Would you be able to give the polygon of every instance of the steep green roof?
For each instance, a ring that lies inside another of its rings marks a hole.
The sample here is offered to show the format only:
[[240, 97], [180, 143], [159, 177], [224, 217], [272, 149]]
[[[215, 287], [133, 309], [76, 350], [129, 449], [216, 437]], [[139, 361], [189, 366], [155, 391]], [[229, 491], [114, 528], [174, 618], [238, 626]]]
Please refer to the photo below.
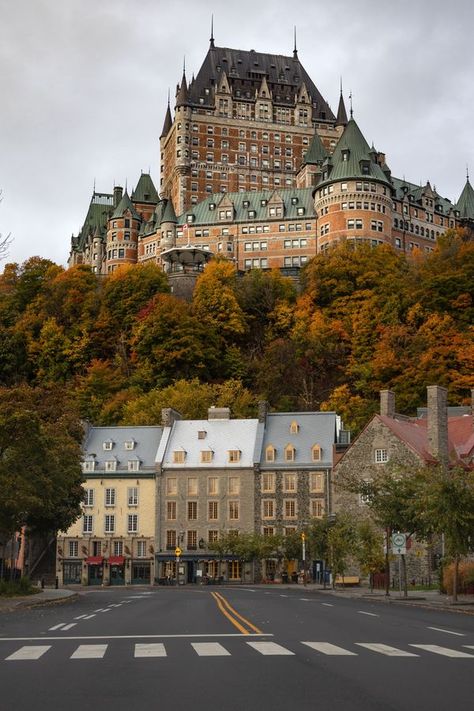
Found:
[[336, 126], [346, 126], [348, 122], [342, 91], [342, 87], [341, 90], [338, 108], [336, 120]]
[[127, 191], [125, 191], [117, 207], [113, 213], [112, 218], [121, 218], [128, 209], [132, 215], [136, 219], [141, 219], [134, 207], [131, 201]]
[[172, 119], [170, 109], [170, 105], [168, 101], [168, 103], [164, 121], [162, 132], [160, 138], [165, 137], [167, 136], [172, 126]]
[[176, 223], [177, 219], [175, 212], [171, 199], [167, 199], [166, 206], [163, 213], [162, 212], [161, 223], [169, 222]]
[[[406, 193], [409, 197], [410, 201], [417, 204], [422, 205], [423, 194], [428, 187], [414, 184], [404, 179], [393, 177], [392, 176], [391, 181], [394, 192], [395, 199], [401, 200]], [[446, 215], [453, 209], [453, 205], [449, 199], [439, 196], [436, 192], [435, 209], [436, 210]]]
[[338, 180], [358, 178], [366, 179], [371, 178], [389, 184], [388, 180], [382, 169], [375, 160], [375, 150], [370, 148], [355, 120], [351, 117], [332, 155], [325, 164], [328, 169], [328, 175], [321, 184], [329, 183]]
[[98, 228], [100, 235], [105, 234], [109, 215], [113, 208], [113, 194], [98, 193], [94, 192], [88, 210], [84, 223], [77, 238], [78, 249], [82, 248], [88, 235], [95, 233]]
[[466, 183], [459, 199], [456, 204], [455, 208], [459, 213], [460, 218], [463, 219], [474, 220], [474, 191], [469, 181], [469, 178], [467, 178]]
[[[223, 193], [215, 193], [194, 206], [178, 217], [178, 224], [186, 223], [188, 215], [194, 215], [193, 225], [206, 225], [223, 223], [219, 218], [220, 203], [224, 201], [226, 206], [232, 202], [234, 214], [233, 221], [239, 223], [259, 222], [271, 220], [301, 220], [306, 218], [311, 219], [315, 217], [314, 204], [312, 196], [313, 188], [291, 188], [271, 191]], [[284, 205], [284, 213], [282, 217], [269, 217], [269, 207], [277, 203], [279, 196], [282, 200]], [[298, 214], [298, 208], [304, 208], [304, 214]], [[252, 212], [256, 212], [254, 218], [248, 215]]]
[[156, 189], [150, 175], [146, 173], [142, 173], [136, 187], [131, 196], [132, 201], [142, 203], [157, 203], [159, 199]]
[[303, 165], [307, 164], [318, 165], [322, 164], [327, 157], [327, 152], [323, 145], [321, 140], [317, 132], [315, 132], [309, 148], [303, 160]]

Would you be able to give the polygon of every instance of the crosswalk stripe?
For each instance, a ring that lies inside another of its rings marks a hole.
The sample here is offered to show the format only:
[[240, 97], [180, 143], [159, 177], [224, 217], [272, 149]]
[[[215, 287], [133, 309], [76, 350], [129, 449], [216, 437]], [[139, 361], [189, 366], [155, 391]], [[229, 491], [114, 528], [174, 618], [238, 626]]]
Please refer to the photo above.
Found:
[[103, 658], [107, 649], [108, 645], [106, 644], [99, 644], [95, 645], [79, 645], [75, 652], [71, 655], [70, 659], [88, 659]]
[[66, 631], [72, 628], [78, 624], [75, 622], [73, 623], [68, 624], [63, 627], [62, 627], [61, 631]]
[[253, 648], [261, 654], [264, 655], [274, 656], [279, 655], [286, 656], [293, 655], [295, 653], [278, 644], [273, 642], [246, 642], [246, 644]]
[[427, 644], [412, 644], [408, 645], [413, 647], [444, 656], [454, 658], [473, 658], [474, 660], [474, 655], [458, 650], [448, 648], [436, 645]]
[[301, 643], [323, 654], [331, 656], [357, 656], [356, 653], [330, 643], [318, 642], [303, 642]]
[[7, 657], [6, 656], [6, 661], [29, 660], [37, 660], [50, 649], [51, 645], [37, 645], [33, 646], [23, 646], [18, 650]]
[[198, 656], [204, 656], [202, 657], [213, 656], [230, 656], [230, 652], [226, 649], [219, 643], [215, 642], [203, 642], [201, 643], [191, 643]]
[[95, 617], [97, 615], [93, 614], [91, 614], [89, 615], [84, 617], [85, 620], [91, 619]]
[[321, 603], [323, 606], [332, 607], [335, 605], [328, 603]]
[[135, 643], [134, 658], [160, 657], [166, 657], [167, 655], [164, 644], [162, 643], [140, 643], [136, 644]]
[[48, 631], [55, 631], [63, 627], [66, 623], [60, 623], [50, 628], [49, 629]]
[[83, 614], [74, 618], [75, 620], [86, 619], [86, 614]]
[[357, 645], [370, 650], [387, 656], [404, 657], [418, 657], [419, 655], [393, 647], [388, 645], [376, 643], [356, 643]]

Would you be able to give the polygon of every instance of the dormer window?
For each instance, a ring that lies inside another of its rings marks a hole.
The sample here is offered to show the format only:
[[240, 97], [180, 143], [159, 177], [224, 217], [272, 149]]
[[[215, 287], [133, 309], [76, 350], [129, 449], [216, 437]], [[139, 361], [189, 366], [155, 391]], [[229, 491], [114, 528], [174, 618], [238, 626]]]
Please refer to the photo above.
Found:
[[93, 472], [95, 469], [95, 460], [91, 459], [83, 462], [82, 467], [82, 469], [84, 473], [89, 472]]
[[298, 198], [296, 197], [292, 197], [291, 200], [291, 204], [294, 205], [298, 204]]
[[228, 450], [228, 462], [231, 463], [236, 463], [240, 461], [241, 453], [241, 451], [237, 449], [233, 450]]
[[256, 218], [256, 211], [254, 210], [249, 210], [248, 213], [248, 217], [251, 218]]
[[125, 441], [124, 446], [125, 450], [130, 451], [134, 449], [135, 445], [135, 441], [133, 439]]
[[198, 431], [198, 439], [200, 439], [201, 440], [206, 438], [207, 432], [203, 430], [199, 430], [201, 431]]
[[140, 467], [140, 460], [137, 458], [128, 461], [128, 471], [132, 472], [136, 472], [139, 471]]
[[312, 454], [312, 461], [315, 462], [321, 461], [322, 456], [321, 458], [322, 451], [320, 445], [317, 444], [313, 445], [311, 452]]
[[117, 462], [116, 458], [111, 460], [106, 460], [105, 463], [105, 471], [108, 472], [115, 472], [117, 468]]
[[214, 453], [211, 449], [207, 449], [205, 450], [201, 450], [200, 455], [200, 459], [201, 463], [208, 463], [212, 462]]
[[210, 203], [209, 204], [209, 210], [211, 211], [215, 210], [216, 205], [214, 205], [216, 204], [212, 202]]
[[181, 449], [173, 451], [173, 463], [176, 464], [180, 464], [185, 462], [186, 455], [186, 451], [184, 449]]
[[349, 149], [346, 149], [342, 151], [342, 161], [344, 162], [348, 162], [350, 154], [350, 153]]
[[250, 205], [250, 201], [248, 200], [244, 200], [243, 202], [243, 206], [244, 208], [248, 208]]
[[296, 451], [292, 444], [288, 444], [285, 448], [284, 452], [285, 456], [285, 461], [290, 462], [291, 462], [295, 461], [295, 457]]
[[266, 199], [262, 199], [261, 202], [261, 206], [264, 207], [267, 205], [267, 201]]
[[276, 449], [272, 446], [274, 445], [268, 445], [265, 452], [265, 458], [267, 462], [274, 462], [276, 457]]
[[293, 434], [297, 434], [299, 431], [299, 426], [297, 422], [296, 421], [292, 421], [290, 425], [290, 433]]
[[106, 451], [111, 451], [113, 447], [113, 443], [112, 440], [108, 440], [103, 442], [103, 450]]
[[305, 214], [305, 208], [300, 206], [300, 207], [297, 208], [297, 215], [302, 216]]

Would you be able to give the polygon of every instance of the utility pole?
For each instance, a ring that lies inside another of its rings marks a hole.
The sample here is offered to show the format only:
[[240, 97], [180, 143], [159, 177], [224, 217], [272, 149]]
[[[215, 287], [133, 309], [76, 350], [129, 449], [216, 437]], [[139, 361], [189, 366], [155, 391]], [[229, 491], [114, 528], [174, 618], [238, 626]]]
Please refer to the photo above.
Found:
[[302, 551], [303, 571], [303, 583], [305, 587], [306, 585], [306, 535], [303, 531], [301, 534], [302, 546]]

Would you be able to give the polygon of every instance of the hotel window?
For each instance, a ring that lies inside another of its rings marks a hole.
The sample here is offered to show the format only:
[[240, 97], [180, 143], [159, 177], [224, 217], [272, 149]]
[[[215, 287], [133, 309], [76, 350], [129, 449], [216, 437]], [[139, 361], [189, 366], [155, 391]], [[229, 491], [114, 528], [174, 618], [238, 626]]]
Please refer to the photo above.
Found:
[[173, 549], [176, 547], [177, 541], [176, 531], [174, 530], [167, 530], [166, 533], [166, 548], [169, 550]]
[[93, 460], [83, 461], [82, 468], [83, 472], [93, 472], [95, 469], [95, 461]]
[[105, 506], [110, 507], [115, 506], [116, 502], [116, 489], [114, 488], [106, 488], [105, 491]]
[[75, 541], [69, 541], [69, 557], [78, 557], [78, 542], [77, 540]]
[[85, 489], [84, 498], [84, 506], [87, 507], [92, 507], [94, 504], [94, 489]]
[[101, 541], [93, 541], [92, 544], [92, 554], [95, 556], [100, 556], [102, 553], [102, 545]]
[[92, 533], [93, 531], [93, 516], [91, 515], [84, 515], [83, 518], [83, 533]]
[[314, 444], [311, 451], [312, 453], [312, 461], [320, 461], [321, 459], [321, 448], [318, 444]]
[[133, 440], [127, 440], [129, 441], [125, 441], [124, 446], [125, 450], [129, 451], [133, 450], [135, 445], [135, 441]]
[[171, 477], [166, 479], [166, 495], [170, 496], [174, 496], [177, 495], [177, 480], [175, 477]]
[[217, 477], [209, 477], [208, 480], [208, 495], [214, 496], [219, 494], [219, 478]]
[[137, 557], [142, 558], [146, 557], [146, 541], [137, 541], [136, 547], [136, 551]]
[[176, 464], [184, 463], [186, 455], [186, 454], [185, 450], [182, 449], [173, 451], [173, 463]]
[[264, 538], [271, 537], [275, 536], [275, 530], [273, 526], [266, 526], [262, 527], [262, 533]]
[[217, 530], [209, 530], [208, 533], [208, 542], [210, 543], [214, 543], [218, 541], [219, 537], [219, 531]]
[[285, 461], [294, 461], [295, 459], [295, 448], [290, 444], [285, 447]]
[[271, 472], [264, 472], [262, 475], [262, 493], [271, 493], [275, 491], [275, 473]]
[[133, 460], [129, 460], [128, 463], [128, 471], [130, 471], [134, 472], [139, 471], [140, 466], [140, 462], [137, 458]]
[[123, 554], [123, 541], [114, 541], [113, 550], [113, 555], [116, 556], [122, 556]]
[[265, 454], [265, 458], [267, 462], [273, 462], [275, 461], [276, 453], [276, 449], [272, 446], [274, 445], [269, 445], [266, 447]]
[[112, 472], [116, 471], [117, 464], [117, 460], [107, 460], [109, 461], [105, 461], [105, 471], [108, 472]]
[[229, 519], [230, 520], [234, 521], [239, 520], [239, 501], [229, 501], [228, 503]]
[[167, 501], [166, 504], [166, 519], [172, 521], [176, 520], [177, 516], [177, 502], [175, 501]]
[[187, 533], [187, 549], [190, 550], [196, 550], [197, 548], [197, 531], [195, 530], [188, 530]]
[[108, 451], [112, 450], [113, 444], [114, 443], [110, 440], [103, 442], [103, 450]]
[[218, 520], [219, 516], [219, 505], [218, 501], [208, 501], [208, 520], [210, 521], [214, 521]]
[[187, 519], [190, 520], [197, 520], [197, 502], [195, 501], [188, 501], [187, 504]]
[[228, 491], [229, 495], [240, 495], [240, 477], [229, 477], [228, 484]]
[[188, 496], [197, 496], [198, 494], [198, 481], [197, 477], [188, 477], [187, 482], [187, 492]]
[[275, 518], [275, 501], [272, 499], [264, 499], [262, 502], [262, 519], [271, 519]]
[[240, 457], [241, 453], [240, 450], [229, 450], [228, 453], [228, 462], [231, 463], [235, 463], [240, 461]]
[[294, 499], [287, 499], [285, 500], [284, 501], [284, 517], [285, 519], [292, 518], [296, 518], [296, 513], [297, 509], [296, 504], [296, 500]]
[[213, 457], [213, 451], [209, 449], [205, 450], [201, 450], [200, 455], [200, 459], [201, 463], [209, 463], [212, 461]]
[[310, 493], [320, 493], [324, 491], [324, 475], [321, 473], [314, 473], [314, 472], [310, 474]]
[[285, 473], [283, 483], [283, 492], [296, 492], [297, 488], [297, 477], [296, 473]]
[[128, 506], [137, 506], [138, 504], [138, 487], [129, 487], [127, 490], [127, 494]]
[[310, 502], [310, 516], [316, 518], [322, 518], [324, 515], [324, 511], [325, 507], [324, 504], [324, 500], [320, 499], [311, 499]]
[[104, 527], [105, 533], [114, 533], [115, 531], [115, 515], [105, 515], [105, 525]]
[[375, 463], [384, 463], [388, 462], [389, 458], [387, 449], [376, 449], [375, 451], [374, 460], [375, 458]]
[[138, 531], [138, 514], [128, 514], [127, 519], [127, 527], [128, 533], [137, 533]]

